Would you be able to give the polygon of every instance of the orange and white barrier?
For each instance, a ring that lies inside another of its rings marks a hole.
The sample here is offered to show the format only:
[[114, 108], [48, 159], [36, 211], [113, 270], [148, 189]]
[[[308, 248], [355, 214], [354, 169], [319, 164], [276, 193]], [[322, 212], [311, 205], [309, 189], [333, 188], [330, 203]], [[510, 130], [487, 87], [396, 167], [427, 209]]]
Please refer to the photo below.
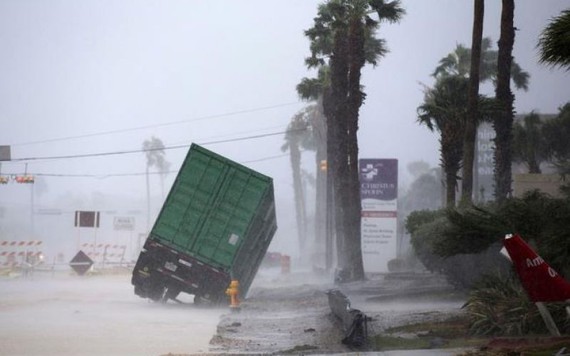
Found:
[[0, 240], [0, 267], [13, 267], [25, 262], [32, 263], [34, 264], [39, 261], [42, 255], [41, 249], [42, 241], [40, 240], [16, 241], [10, 241]]
[[121, 262], [123, 261], [126, 249], [126, 245], [110, 244], [93, 244], [85, 243], [80, 246], [86, 255], [87, 254], [93, 261], [98, 262], [106, 263], [111, 262]]

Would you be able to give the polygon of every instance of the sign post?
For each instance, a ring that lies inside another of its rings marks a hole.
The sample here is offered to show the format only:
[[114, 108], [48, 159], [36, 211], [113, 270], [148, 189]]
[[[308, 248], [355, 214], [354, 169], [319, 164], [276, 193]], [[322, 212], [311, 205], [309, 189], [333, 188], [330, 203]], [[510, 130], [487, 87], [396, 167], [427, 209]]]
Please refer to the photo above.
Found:
[[77, 247], [79, 251], [81, 244], [81, 240], [80, 231], [82, 227], [95, 228], [94, 242], [92, 246], [96, 246], [97, 234], [97, 228], [99, 228], [100, 220], [100, 212], [96, 211], [76, 211], [75, 214], [74, 226], [77, 227], [78, 234], [77, 237]]
[[362, 248], [364, 271], [370, 273], [380, 273], [388, 271], [388, 261], [397, 257], [397, 210], [398, 164], [397, 159], [363, 159], [359, 160], [360, 183], [361, 187], [360, 191], [362, 208], [361, 227]]
[[115, 231], [125, 231], [129, 232], [129, 244], [128, 242], [129, 250], [129, 254], [133, 254], [133, 232], [135, 228], [135, 217], [131, 216], [114, 216], [114, 222], [113, 226]]

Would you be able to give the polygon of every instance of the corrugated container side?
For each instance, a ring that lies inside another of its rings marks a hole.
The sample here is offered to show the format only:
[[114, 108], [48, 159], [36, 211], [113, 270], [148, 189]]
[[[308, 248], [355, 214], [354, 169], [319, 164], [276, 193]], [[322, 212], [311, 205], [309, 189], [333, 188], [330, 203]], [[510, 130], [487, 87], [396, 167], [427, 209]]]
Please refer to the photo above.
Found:
[[[230, 270], [235, 263], [240, 264], [242, 258], [253, 258], [256, 262], [260, 252], [264, 254], [267, 248], [263, 241], [259, 242], [260, 234], [265, 234], [265, 239], [271, 240], [272, 234], [268, 236], [264, 224], [276, 225], [272, 182], [270, 178], [196, 145], [192, 145], [173, 186], [151, 232], [151, 237], [215, 267]], [[273, 215], [260, 218], [260, 213], [267, 214], [265, 206], [272, 206]], [[250, 272], [237, 268], [236, 273], [245, 277]]]
[[234, 262], [231, 273], [232, 277], [240, 281], [241, 290], [246, 294], [264, 257], [268, 247], [277, 228], [276, 221], [276, 216], [273, 186], [265, 191], [265, 194], [256, 210], [256, 213], [247, 233], [247, 240], [238, 253]]

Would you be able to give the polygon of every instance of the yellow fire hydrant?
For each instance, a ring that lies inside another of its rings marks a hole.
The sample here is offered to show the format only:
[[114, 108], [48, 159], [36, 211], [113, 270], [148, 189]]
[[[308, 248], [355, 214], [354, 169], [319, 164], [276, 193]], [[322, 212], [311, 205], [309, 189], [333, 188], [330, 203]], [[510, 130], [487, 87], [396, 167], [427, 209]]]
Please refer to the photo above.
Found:
[[232, 280], [230, 283], [229, 287], [226, 291], [225, 293], [230, 297], [230, 309], [235, 310], [239, 310], [239, 306], [240, 302], [238, 297], [239, 293], [239, 284], [238, 280]]

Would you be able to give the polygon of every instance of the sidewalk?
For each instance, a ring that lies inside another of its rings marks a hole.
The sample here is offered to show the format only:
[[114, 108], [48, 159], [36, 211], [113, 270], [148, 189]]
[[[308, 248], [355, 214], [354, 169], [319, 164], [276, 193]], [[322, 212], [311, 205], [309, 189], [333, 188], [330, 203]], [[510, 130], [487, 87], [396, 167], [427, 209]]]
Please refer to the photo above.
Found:
[[[240, 312], [229, 312], [221, 318], [217, 331], [211, 342], [210, 352], [217, 354], [271, 354], [276, 355], [289, 354], [401, 355], [403, 351], [369, 353], [364, 350], [352, 350], [340, 342], [344, 337], [341, 322], [331, 312], [326, 291], [333, 289], [339, 289], [349, 297], [353, 308], [358, 309], [373, 318], [369, 328], [371, 332], [378, 333], [387, 328], [416, 321], [420, 318], [435, 318], [440, 310], [453, 313], [462, 305], [461, 301], [441, 303], [420, 303], [416, 300], [406, 302], [401, 297], [408, 291], [419, 293], [428, 289], [445, 288], [440, 281], [435, 280], [421, 286], [414, 282], [386, 281], [383, 277], [337, 286], [333, 284], [332, 277], [320, 276], [301, 271], [285, 275], [269, 270], [261, 270], [252, 286], [250, 294], [242, 303]], [[435, 355], [456, 354], [457, 350], [419, 350], [404, 354], [421, 355]], [[397, 294], [400, 298], [394, 301]], [[430, 279], [423, 277], [423, 281]]]

